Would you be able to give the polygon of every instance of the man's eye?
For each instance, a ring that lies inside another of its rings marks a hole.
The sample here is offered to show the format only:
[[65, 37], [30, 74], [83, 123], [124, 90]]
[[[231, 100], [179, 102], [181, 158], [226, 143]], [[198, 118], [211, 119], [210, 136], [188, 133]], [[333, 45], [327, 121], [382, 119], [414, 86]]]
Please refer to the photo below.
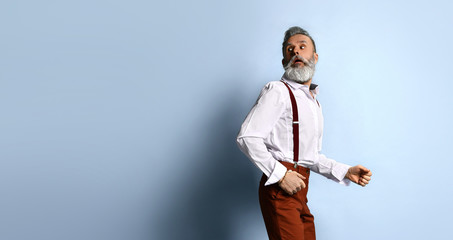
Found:
[[304, 46], [299, 47], [302, 49], [303, 49], [306, 47]]
[[288, 48], [288, 51], [291, 52], [293, 51], [293, 48]]

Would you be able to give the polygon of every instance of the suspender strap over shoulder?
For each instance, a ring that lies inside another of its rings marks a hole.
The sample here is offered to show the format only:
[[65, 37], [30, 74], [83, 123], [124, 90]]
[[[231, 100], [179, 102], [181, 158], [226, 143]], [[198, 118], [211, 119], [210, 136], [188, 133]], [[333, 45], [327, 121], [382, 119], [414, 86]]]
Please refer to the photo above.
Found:
[[288, 89], [290, 97], [292, 107], [293, 119], [293, 125], [292, 123], [293, 131], [293, 152], [294, 154], [293, 159], [295, 164], [294, 166], [296, 169], [299, 155], [299, 128], [298, 111], [297, 104], [294, 95], [289, 86], [286, 82], [282, 81]]

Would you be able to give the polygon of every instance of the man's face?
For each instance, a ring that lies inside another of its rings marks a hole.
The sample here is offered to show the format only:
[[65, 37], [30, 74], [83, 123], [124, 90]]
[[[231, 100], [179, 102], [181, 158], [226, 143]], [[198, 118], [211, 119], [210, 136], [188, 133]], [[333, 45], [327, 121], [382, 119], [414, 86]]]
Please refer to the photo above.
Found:
[[[312, 59], [313, 57], [316, 65], [318, 58], [318, 54], [314, 52], [314, 47], [312, 42], [310, 38], [304, 35], [300, 34], [296, 34], [288, 39], [287, 45], [284, 52], [284, 57], [282, 61], [283, 66], [286, 66], [291, 60], [293, 56], [298, 55], [308, 60]], [[295, 61], [291, 63], [291, 67], [295, 67], [299, 68], [304, 66], [304, 64], [301, 60], [295, 59]]]

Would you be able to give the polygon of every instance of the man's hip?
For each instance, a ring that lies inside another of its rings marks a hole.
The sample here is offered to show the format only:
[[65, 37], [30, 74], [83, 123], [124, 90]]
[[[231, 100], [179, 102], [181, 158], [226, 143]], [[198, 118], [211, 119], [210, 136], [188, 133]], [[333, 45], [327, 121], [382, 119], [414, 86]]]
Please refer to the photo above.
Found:
[[293, 164], [285, 162], [280, 162], [286, 167], [301, 174], [306, 178], [304, 181], [307, 187], [292, 195], [288, 194], [276, 184], [265, 186], [264, 185], [268, 178], [263, 174], [260, 182], [259, 193], [259, 198], [261, 210], [265, 223], [269, 238], [270, 239], [293, 239], [314, 240], [315, 236], [314, 219], [307, 205], [307, 195], [309, 178], [310, 172], [307, 168], [299, 166], [295, 169]]

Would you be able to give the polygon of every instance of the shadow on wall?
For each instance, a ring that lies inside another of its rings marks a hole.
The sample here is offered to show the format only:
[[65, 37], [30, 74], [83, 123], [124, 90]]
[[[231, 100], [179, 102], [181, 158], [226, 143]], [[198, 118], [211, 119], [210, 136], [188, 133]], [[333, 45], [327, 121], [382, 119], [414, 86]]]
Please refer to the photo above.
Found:
[[214, 118], [210, 120], [205, 128], [207, 133], [205, 144], [196, 156], [189, 156], [188, 161], [192, 160], [198, 164], [194, 169], [203, 169], [194, 178], [194, 182], [184, 183], [184, 187], [190, 188], [184, 196], [180, 196], [176, 206], [171, 206], [171, 209], [162, 209], [167, 214], [159, 219], [159, 235], [166, 239], [211, 239], [222, 240], [233, 239], [238, 236], [238, 225], [247, 213], [256, 213], [256, 221], [262, 221], [258, 201], [258, 183], [261, 174], [239, 149], [236, 143], [236, 137], [240, 127], [246, 115], [240, 108], [239, 99], [232, 97], [238, 92], [232, 92], [227, 104], [222, 104]]

